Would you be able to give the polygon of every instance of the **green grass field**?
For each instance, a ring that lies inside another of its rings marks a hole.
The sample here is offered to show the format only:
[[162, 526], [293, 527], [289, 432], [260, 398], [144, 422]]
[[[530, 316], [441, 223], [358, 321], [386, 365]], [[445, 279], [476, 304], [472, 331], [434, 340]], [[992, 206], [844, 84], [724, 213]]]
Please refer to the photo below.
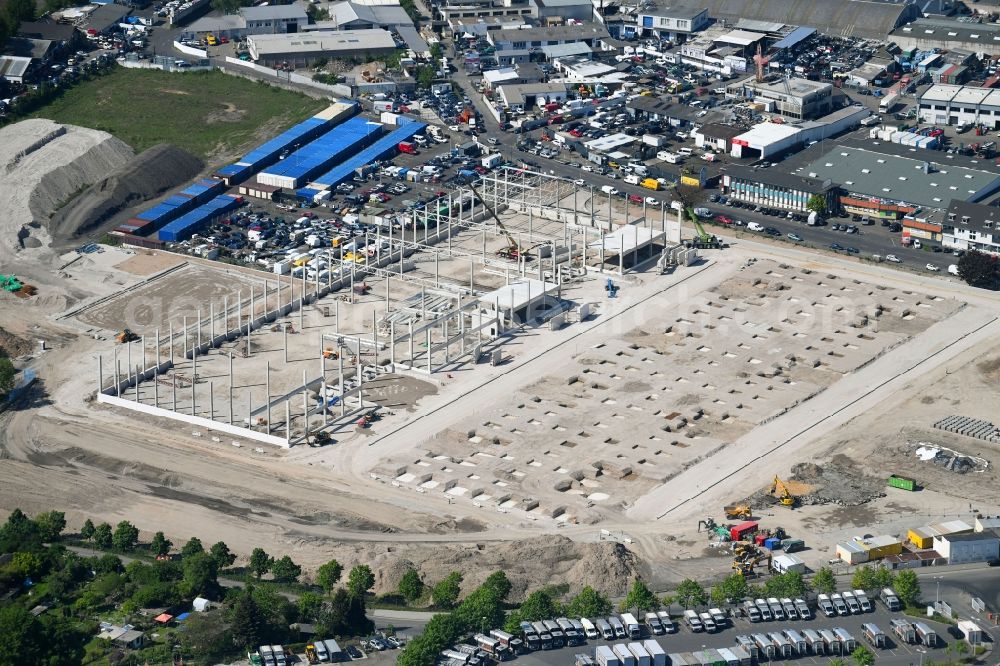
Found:
[[106, 131], [121, 139], [138, 152], [160, 143], [173, 144], [198, 156], [211, 166], [231, 160], [253, 145], [312, 115], [326, 106], [326, 102], [220, 72], [170, 73], [154, 70], [125, 69], [119, 67], [107, 75], [79, 84], [32, 116]]

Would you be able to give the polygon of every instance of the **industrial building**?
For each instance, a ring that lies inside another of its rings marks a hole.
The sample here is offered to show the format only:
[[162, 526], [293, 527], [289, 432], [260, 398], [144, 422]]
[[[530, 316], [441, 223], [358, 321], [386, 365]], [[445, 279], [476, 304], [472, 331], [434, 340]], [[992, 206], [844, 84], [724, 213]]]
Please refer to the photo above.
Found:
[[997, 43], [1000, 39], [1000, 25], [993, 23], [974, 23], [941, 16], [926, 16], [897, 28], [891, 32], [889, 39], [904, 49], [917, 49], [922, 51], [964, 49], [976, 53], [996, 53]]
[[850, 541], [836, 544], [836, 554], [838, 558], [851, 565], [882, 559], [886, 557], [898, 555], [902, 552], [902, 541], [890, 535], [881, 535], [863, 539], [858, 537]]
[[732, 145], [731, 154], [738, 158], [769, 158], [789, 151], [796, 146], [802, 143], [801, 129], [793, 125], [773, 123], [761, 123], [738, 135], [731, 140]]
[[246, 22], [245, 35], [282, 34], [296, 33], [304, 26], [308, 24], [308, 16], [303, 6], [297, 2], [289, 4], [272, 4], [240, 8], [240, 14]]
[[702, 30], [710, 24], [709, 14], [706, 8], [678, 6], [674, 3], [660, 2], [644, 3], [636, 17], [637, 36], [644, 37], [653, 37], [663, 40], [669, 40], [679, 44], [684, 41], [692, 34]]
[[1000, 558], [1000, 537], [992, 530], [976, 533], [944, 535], [934, 538], [934, 550], [947, 559], [949, 564], [960, 564], [991, 561]]
[[544, 46], [581, 42], [593, 47], [599, 46], [600, 42], [610, 36], [607, 31], [601, 24], [589, 23], [584, 24], [502, 29], [488, 32], [487, 39], [496, 48], [498, 56], [503, 51], [510, 50], [514, 51], [523, 50], [530, 51], [539, 50]]
[[941, 125], [972, 124], [984, 124], [990, 129], [1000, 129], [1000, 90], [996, 89], [944, 84], [935, 84], [918, 96], [918, 117], [920, 122]]
[[916, 547], [922, 549], [934, 548], [934, 539], [941, 537], [972, 533], [973, 528], [964, 521], [960, 520], [954, 520], [910, 529], [907, 534], [907, 540]]
[[505, 85], [498, 86], [497, 91], [505, 108], [512, 110], [530, 109], [540, 103], [553, 102], [564, 102], [568, 97], [568, 87], [566, 83], [553, 82], [545, 83]]
[[918, 208], [943, 211], [954, 198], [975, 203], [1000, 189], [1000, 174], [959, 156], [934, 153], [935, 161], [925, 151], [896, 144], [883, 144], [873, 148], [844, 143], [828, 151], [818, 159], [795, 171], [799, 175], [836, 182], [844, 192], [841, 201], [847, 211], [871, 216], [896, 219]]
[[218, 169], [214, 175], [224, 181], [227, 186], [236, 185], [276, 162], [284, 155], [309, 142], [327, 131], [332, 126], [349, 118], [358, 112], [360, 106], [355, 102], [337, 102], [321, 112], [278, 135], [245, 155], [236, 162]]
[[319, 58], [376, 57], [390, 53], [397, 48], [396, 43], [391, 34], [382, 28], [368, 30], [337, 30], [315, 31], [297, 34], [264, 34], [249, 36], [246, 41], [251, 58], [256, 62], [266, 66], [282, 65], [286, 63], [293, 68], [306, 68]]
[[829, 114], [833, 109], [833, 88], [831, 84], [800, 78], [781, 78], [775, 81], [757, 81], [755, 77], [749, 77], [727, 86], [727, 94], [737, 97], [743, 97], [765, 105], [767, 111], [778, 113], [789, 118], [803, 120], [813, 119]]
[[837, 210], [839, 188], [829, 180], [823, 180], [784, 173], [776, 169], [758, 169], [731, 164], [723, 175], [721, 183], [723, 192], [728, 196], [738, 200], [791, 211], [808, 212], [808, 203], [815, 196], [821, 197], [825, 203], [824, 213]]
[[942, 222], [942, 246], [960, 250], [974, 250], [1000, 256], [1000, 207], [967, 202], [955, 199], [949, 204], [945, 218]]
[[742, 133], [741, 129], [732, 125], [720, 123], [707, 123], [691, 131], [691, 135], [697, 147], [727, 153], [732, 150], [732, 140]]

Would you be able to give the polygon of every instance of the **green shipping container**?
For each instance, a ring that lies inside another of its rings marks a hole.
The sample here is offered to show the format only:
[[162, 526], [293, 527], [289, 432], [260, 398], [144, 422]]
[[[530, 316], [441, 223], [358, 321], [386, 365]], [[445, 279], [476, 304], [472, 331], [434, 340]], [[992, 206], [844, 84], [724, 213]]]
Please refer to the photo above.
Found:
[[913, 492], [916, 486], [915, 480], [910, 478], [892, 475], [888, 479], [888, 485], [891, 487], [897, 488]]

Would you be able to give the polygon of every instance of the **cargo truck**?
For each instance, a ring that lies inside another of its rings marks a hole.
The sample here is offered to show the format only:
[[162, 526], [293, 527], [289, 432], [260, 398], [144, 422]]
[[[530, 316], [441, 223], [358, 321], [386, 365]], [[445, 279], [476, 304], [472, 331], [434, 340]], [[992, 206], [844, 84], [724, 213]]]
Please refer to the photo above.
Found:
[[729, 648], [739, 661], [739, 666], [752, 666], [754, 659], [751, 653], [744, 647], [740, 643]]
[[729, 620], [726, 614], [720, 608], [710, 608], [708, 612], [718, 629], [723, 629], [729, 624]]
[[737, 647], [742, 649], [748, 653], [753, 661], [758, 661], [760, 658], [760, 650], [755, 641], [750, 636], [742, 635], [738, 635], [735, 639], [735, 643]]
[[913, 626], [915, 631], [918, 642], [928, 647], [935, 647], [937, 644], [937, 636], [936, 632], [923, 622], [915, 622]]
[[710, 613], [706, 612], [701, 612], [699, 615], [699, 619], [700, 619], [705, 631], [709, 633], [714, 633], [719, 629]]
[[564, 635], [566, 644], [571, 646], [579, 644], [583, 642], [583, 638], [582, 635], [578, 636], [576, 630], [571, 621], [567, 618], [562, 617], [555, 620]]
[[774, 619], [769, 606], [765, 600], [761, 598], [757, 598], [754, 603], [760, 614], [762, 621], [768, 622]]
[[857, 647], [857, 641], [845, 628], [838, 627], [833, 630], [841, 644], [841, 654], [851, 654]]
[[786, 618], [784, 611], [778, 599], [773, 597], [766, 600], [768, 606], [774, 619], [777, 620], [785, 620]]
[[858, 589], [853, 591], [853, 593], [861, 608], [862, 612], [873, 612], [874, 609], [872, 604], [863, 590]]
[[768, 636], [770, 637], [775, 649], [776, 656], [783, 658], [789, 658], [793, 656], [793, 645], [785, 637], [781, 632], [771, 632]]
[[595, 639], [600, 637], [600, 633], [597, 628], [593, 622], [586, 618], [581, 618], [580, 621], [583, 627], [585, 635], [589, 639]]
[[575, 666], [595, 666], [595, 662], [589, 655], [585, 654], [578, 654], [574, 655], [574, 662]]
[[[820, 610], [828, 617], [832, 617], [838, 614], [832, 602], [829, 595], [822, 593], [817, 596], [817, 603]], [[894, 611], [899, 609], [890, 609]]]
[[612, 650], [622, 666], [637, 666], [637, 661], [633, 654], [629, 651], [628, 647], [624, 644], [619, 643], [612, 646]]
[[636, 666], [652, 666], [652, 660], [642, 643], [636, 642], [632, 642], [627, 645], [628, 649], [635, 658], [636, 660]]
[[789, 620], [795, 620], [799, 619], [798, 609], [790, 598], [781, 598], [780, 601], [782, 608]]
[[329, 662], [330, 660], [329, 654], [323, 641], [319, 640], [314, 642], [313, 647], [316, 657], [320, 662]]
[[894, 612], [902, 609], [902, 606], [897, 595], [895, 593], [891, 588], [883, 588], [880, 593], [880, 598], [887, 608], [889, 610]]
[[502, 630], [496, 629], [490, 630], [490, 636], [495, 638], [510, 651], [513, 656], [524, 652], [524, 645], [522, 641], [511, 634]]
[[657, 641], [649, 639], [643, 642], [643, 646], [650, 657], [651, 661], [651, 666], [666, 666], [666, 654]]
[[540, 649], [544, 650], [553, 649], [553, 639], [544, 623], [540, 622], [533, 622], [532, 626], [538, 637]]
[[689, 628], [692, 632], [700, 632], [705, 630], [705, 629], [697, 612], [691, 609], [684, 610], [684, 619]]
[[916, 642], [916, 633], [911, 622], [898, 618], [891, 620], [891, 632], [901, 641], [908, 644], [912, 644]]
[[802, 633], [811, 653], [815, 655], [822, 655], [826, 654], [825, 643], [817, 631], [810, 629], [804, 629]]
[[263, 645], [258, 648], [258, 652], [262, 665], [263, 666], [275, 666], [275, 659], [271, 645]]
[[473, 638], [478, 648], [484, 652], [496, 661], [502, 661], [509, 657], [508, 650], [502, 645], [498, 639], [484, 634], [476, 634]]
[[774, 643], [768, 635], [762, 633], [752, 634], [752, 638], [758, 648], [760, 656], [770, 660], [774, 659], [776, 655], [776, 649]]
[[861, 614], [862, 610], [860, 604], [855, 597], [852, 591], [843, 591], [841, 595], [844, 602], [847, 606], [851, 614]]
[[850, 609], [844, 600], [842, 595], [838, 593], [835, 593], [830, 596], [830, 601], [833, 605], [838, 615], [845, 616], [850, 615]]
[[638, 639], [641, 635], [641, 628], [636, 618], [631, 613], [623, 613], [621, 616], [621, 620], [625, 628], [628, 637], [632, 639]]
[[825, 644], [826, 654], [837, 655], [841, 654], [841, 648], [840, 641], [832, 631], [825, 629], [820, 629], [819, 633]]
[[503, 163], [503, 157], [501, 153], [495, 153], [486, 156], [481, 159], [482, 168], [483, 167], [487, 169], [492, 169]]
[[580, 644], [584, 643], [586, 639], [586, 635], [585, 630], [581, 621], [576, 619], [569, 619], [570, 623], [572, 624], [573, 628], [576, 633], [577, 639]]
[[651, 633], [655, 635], [661, 635], [665, 633], [661, 622], [655, 612], [649, 612], [645, 614], [645, 622]]
[[602, 645], [596, 647], [595, 654], [596, 662], [598, 666], [622, 666], [620, 659], [616, 655], [610, 646]]
[[871, 623], [865, 623], [862, 628], [864, 637], [874, 648], [886, 648], [887, 639], [886, 635], [875, 625]]

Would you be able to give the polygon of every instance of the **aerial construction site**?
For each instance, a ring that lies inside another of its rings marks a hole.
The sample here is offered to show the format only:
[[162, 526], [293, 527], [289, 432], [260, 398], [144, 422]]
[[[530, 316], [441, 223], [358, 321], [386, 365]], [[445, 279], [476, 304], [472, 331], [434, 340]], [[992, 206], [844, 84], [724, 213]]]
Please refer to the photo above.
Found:
[[[996, 295], [935, 279], [732, 236], [718, 244], [684, 226], [675, 210], [627, 204], [554, 176], [506, 167], [454, 191], [403, 233], [375, 230], [367, 242], [375, 251], [348, 257], [344, 247], [325, 250], [326, 275], [267, 273], [162, 251], [110, 246], [62, 255], [48, 248], [3, 249], [5, 261], [36, 288], [35, 295], [2, 293], [4, 347], [11, 356], [32, 357], [38, 380], [1, 419], [0, 504], [34, 510], [64, 505], [70, 519], [130, 520], [144, 530], [224, 540], [236, 550], [293, 548], [302, 563], [366, 561], [377, 571], [376, 589], [393, 589], [406, 565], [434, 579], [457, 567], [473, 582], [501, 565], [520, 591], [551, 581], [585, 582], [619, 594], [640, 573], [660, 587], [685, 577], [764, 567], [759, 552], [726, 548], [742, 521], [752, 520], [774, 538], [799, 541], [795, 554], [811, 568], [827, 561], [860, 531], [896, 535], [911, 525], [966, 515], [972, 491], [982, 512], [1000, 506], [1000, 494], [990, 442], [935, 425], [956, 416], [989, 421], [1000, 362]], [[886, 483], [892, 474], [920, 481], [919, 499]]]

